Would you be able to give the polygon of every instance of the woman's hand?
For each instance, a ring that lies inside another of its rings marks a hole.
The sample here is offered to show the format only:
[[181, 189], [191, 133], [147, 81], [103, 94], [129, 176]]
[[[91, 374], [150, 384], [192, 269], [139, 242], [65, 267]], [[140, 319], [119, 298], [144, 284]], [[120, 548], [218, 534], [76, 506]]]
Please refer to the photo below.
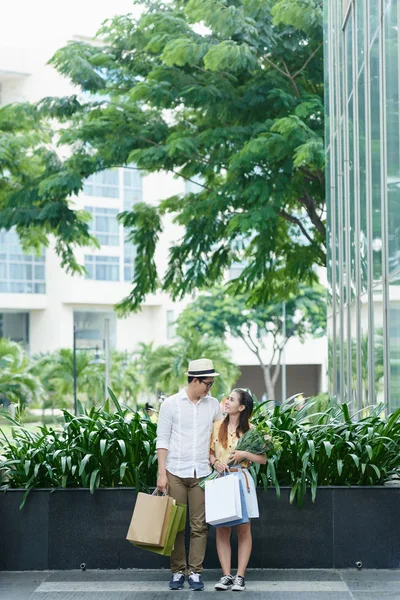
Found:
[[230, 454], [230, 459], [234, 464], [238, 464], [243, 461], [246, 460], [247, 460], [247, 455], [248, 455], [247, 451], [238, 451], [236, 450]]
[[224, 471], [228, 471], [229, 473], [229, 466], [224, 463], [218, 460], [216, 460], [214, 464], [214, 469], [219, 473], [223, 473]]

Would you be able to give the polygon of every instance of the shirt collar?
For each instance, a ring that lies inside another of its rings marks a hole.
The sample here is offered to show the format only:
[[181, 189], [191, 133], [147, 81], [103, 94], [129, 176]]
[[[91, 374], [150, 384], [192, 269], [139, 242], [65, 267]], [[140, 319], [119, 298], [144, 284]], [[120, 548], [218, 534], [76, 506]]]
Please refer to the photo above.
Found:
[[[183, 400], [187, 400], [190, 402], [191, 402], [188, 396], [187, 392], [187, 388], [186, 387], [182, 389], [180, 395], [181, 393], [181, 399]], [[208, 393], [206, 396], [199, 399], [198, 404], [210, 398], [211, 397]]]

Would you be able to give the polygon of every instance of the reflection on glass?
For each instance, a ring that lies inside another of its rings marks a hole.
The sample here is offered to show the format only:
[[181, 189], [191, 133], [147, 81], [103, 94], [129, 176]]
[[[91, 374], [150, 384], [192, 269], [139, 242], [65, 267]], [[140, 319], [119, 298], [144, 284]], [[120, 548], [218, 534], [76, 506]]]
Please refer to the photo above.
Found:
[[358, 68], [359, 72], [364, 66], [364, 60], [365, 56], [364, 49], [365, 31], [364, 18], [364, 2], [359, 0], [356, 3], [356, 16], [357, 38], [357, 44], [358, 64]]
[[[370, 38], [371, 42], [372, 41], [377, 32], [379, 23], [379, 0], [368, 0], [369, 12]], [[356, 0], [359, 2], [361, 0]]]
[[366, 130], [365, 107], [365, 68], [363, 68], [358, 79], [358, 125], [359, 133], [358, 137], [359, 151], [359, 195], [360, 233], [359, 237], [360, 255], [360, 277], [361, 293], [366, 292], [368, 283], [367, 248], [367, 214], [366, 191], [366, 180], [367, 176], [366, 169]]
[[400, 127], [399, 118], [399, 59], [398, 54], [399, 50], [398, 35], [398, 2], [393, 0], [388, 7], [385, 17], [385, 50], [386, 72], [385, 76], [386, 84], [387, 128], [387, 183], [388, 205], [388, 220], [389, 224], [388, 239], [389, 260], [388, 267], [390, 274], [400, 268], [400, 167], [399, 134]]
[[373, 277], [374, 281], [380, 281], [382, 277], [382, 242], [381, 219], [381, 156], [380, 158], [381, 146], [380, 109], [380, 83], [379, 78], [380, 74], [379, 55], [379, 36], [377, 36], [370, 50], [370, 68], [371, 80], [370, 84], [371, 112], [371, 120], [370, 124], [371, 138], [371, 170], [372, 192], [372, 239], [373, 261]]
[[383, 330], [383, 293], [381, 283], [374, 288], [373, 294], [374, 329], [373, 334], [374, 338], [373, 342], [374, 392], [373, 398], [371, 399], [374, 404], [384, 402], [384, 391], [383, 387], [384, 369], [384, 353]]
[[389, 319], [388, 323], [389, 337], [390, 376], [390, 392], [389, 407], [392, 412], [400, 407], [400, 274], [399, 273], [389, 281]]

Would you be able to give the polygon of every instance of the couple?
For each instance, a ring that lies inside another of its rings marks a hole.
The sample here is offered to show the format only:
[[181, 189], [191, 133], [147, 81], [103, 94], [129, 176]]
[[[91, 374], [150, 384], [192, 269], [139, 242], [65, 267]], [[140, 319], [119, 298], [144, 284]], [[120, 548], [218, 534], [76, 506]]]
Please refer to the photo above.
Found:
[[[205, 502], [204, 491], [197, 483], [210, 474], [212, 468], [221, 473], [230, 470], [226, 463], [234, 461], [235, 465], [231, 471], [243, 480], [249, 518], [259, 517], [256, 492], [253, 480], [246, 468], [250, 462], [266, 464], [266, 456], [234, 450], [239, 438], [250, 428], [249, 419], [253, 410], [253, 399], [249, 393], [241, 389], [234, 389], [225, 402], [224, 419], [218, 401], [209, 394], [217, 374], [214, 370], [212, 360], [200, 359], [190, 362], [188, 372], [188, 383], [185, 389], [165, 400], [160, 409], [157, 433], [158, 473], [157, 488], [162, 492], [166, 491], [179, 503], [188, 504], [190, 523], [190, 544], [187, 564], [184, 531], [178, 534], [171, 557], [172, 576], [169, 584], [170, 590], [179, 590], [183, 588], [187, 574], [191, 590], [204, 590], [201, 576], [206, 549], [208, 529], [205, 520]], [[231, 573], [231, 527], [216, 527], [217, 550], [222, 570], [222, 576], [214, 589], [241, 591], [245, 589], [245, 573], [251, 552], [252, 542], [250, 522], [236, 526], [238, 538], [238, 570], [235, 579]]]

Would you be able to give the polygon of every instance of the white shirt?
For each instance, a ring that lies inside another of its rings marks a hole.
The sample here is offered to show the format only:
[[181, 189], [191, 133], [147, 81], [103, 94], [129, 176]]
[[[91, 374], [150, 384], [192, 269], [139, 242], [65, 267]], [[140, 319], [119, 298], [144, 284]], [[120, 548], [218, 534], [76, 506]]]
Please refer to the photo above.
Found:
[[218, 400], [211, 396], [207, 396], [194, 403], [189, 400], [186, 389], [166, 399], [161, 405], [158, 422], [156, 448], [163, 448], [168, 450], [166, 468], [171, 474], [183, 478], [191, 478], [195, 476], [199, 478], [209, 475], [211, 471], [209, 460], [212, 427], [214, 422], [223, 418]]

